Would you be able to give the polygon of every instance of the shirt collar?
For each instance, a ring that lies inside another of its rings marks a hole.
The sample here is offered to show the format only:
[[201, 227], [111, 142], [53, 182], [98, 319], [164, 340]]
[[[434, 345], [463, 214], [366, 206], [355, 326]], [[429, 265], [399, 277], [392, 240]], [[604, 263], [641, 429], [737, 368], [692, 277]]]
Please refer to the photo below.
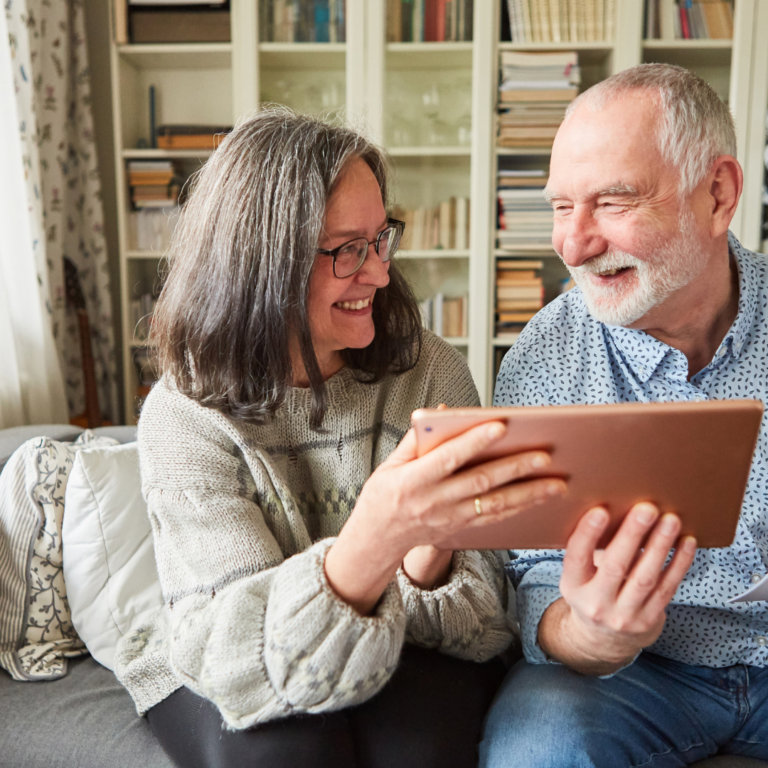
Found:
[[759, 289], [757, 271], [753, 258], [753, 253], [742, 246], [735, 236], [729, 230], [728, 237], [729, 250], [736, 262], [739, 274], [739, 303], [737, 315], [722, 344], [726, 344], [730, 338], [731, 353], [738, 358], [746, 341], [748, 335], [754, 324], [758, 300], [758, 293]]
[[[721, 343], [720, 348], [726, 350], [729, 346], [731, 354], [738, 358], [744, 345], [746, 338], [753, 324], [757, 301], [758, 284], [755, 265], [749, 257], [752, 253], [741, 245], [734, 235], [729, 231], [728, 236], [729, 251], [736, 261], [739, 277], [739, 303], [737, 315], [731, 327]], [[663, 359], [673, 348], [640, 330], [602, 324], [611, 337], [638, 381], [643, 384], [647, 382]]]

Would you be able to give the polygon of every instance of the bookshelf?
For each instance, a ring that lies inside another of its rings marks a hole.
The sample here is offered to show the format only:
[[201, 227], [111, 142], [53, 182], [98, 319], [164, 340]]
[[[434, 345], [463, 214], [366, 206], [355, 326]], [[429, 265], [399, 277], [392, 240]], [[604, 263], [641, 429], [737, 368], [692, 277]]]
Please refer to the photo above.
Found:
[[187, 174], [203, 164], [211, 152], [198, 150], [160, 150], [137, 146], [138, 140], [147, 138], [149, 84], [159, 91], [157, 123], [233, 124], [268, 100], [326, 116], [344, 116], [389, 150], [394, 170], [394, 201], [405, 207], [436, 206], [451, 196], [470, 199], [468, 247], [404, 251], [398, 259], [420, 300], [439, 292], [448, 297], [467, 296], [468, 335], [448, 338], [466, 357], [484, 403], [491, 403], [496, 362], [515, 339], [514, 334], [495, 334], [494, 282], [496, 258], [541, 260], [546, 299], [554, 298], [566, 271], [549, 245], [499, 250], [496, 243], [496, 182], [498, 168], [548, 167], [549, 151], [532, 148], [497, 148], [495, 138], [499, 51], [578, 51], [583, 89], [617, 71], [645, 61], [663, 61], [689, 67], [708, 80], [729, 103], [737, 121], [740, 162], [745, 170], [745, 192], [732, 227], [748, 248], [760, 248], [761, 239], [766, 107], [768, 103], [768, 49], [762, 43], [758, 30], [768, 28], [768, 5], [757, 0], [736, 0], [733, 40], [643, 40], [644, 0], [623, 0], [615, 3], [614, 37], [608, 41], [521, 44], [502, 40], [502, 0], [474, 1], [472, 42], [387, 42], [387, 0], [347, 0], [345, 42], [299, 43], [259, 41], [259, 4], [250, 0], [231, 0], [231, 43], [111, 44], [111, 58], [122, 312], [122, 346], [126, 421], [134, 419], [139, 381], [130, 306], [138, 296], [158, 286], [163, 249], [138, 250], [132, 233], [127, 163], [132, 160], [173, 160]]

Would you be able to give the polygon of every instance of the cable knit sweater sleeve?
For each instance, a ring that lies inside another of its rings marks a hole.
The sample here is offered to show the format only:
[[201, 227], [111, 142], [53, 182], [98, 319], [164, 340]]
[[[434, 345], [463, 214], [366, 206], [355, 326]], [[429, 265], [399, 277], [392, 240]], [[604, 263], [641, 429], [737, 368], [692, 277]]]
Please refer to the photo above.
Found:
[[[407, 617], [406, 636], [409, 641], [424, 647], [437, 648], [446, 654], [474, 661], [485, 661], [504, 651], [510, 645], [514, 636], [507, 618], [508, 585], [499, 553], [492, 551], [463, 551], [454, 553], [449, 580], [444, 586], [431, 590], [424, 590], [413, 585], [401, 568], [397, 574]], [[422, 375], [429, 384], [425, 403], [425, 407], [435, 407], [443, 402], [449, 407], [479, 406], [479, 398], [466, 362], [460, 353], [440, 339], [431, 337], [426, 340], [429, 369]]]
[[324, 556], [334, 540], [328, 537], [285, 559], [258, 505], [253, 501], [242, 458], [223, 417], [169, 391], [158, 389], [145, 408], [140, 428], [142, 479], [153, 529], [158, 570], [166, 604], [164, 615], [124, 640], [119, 649], [116, 672], [132, 693], [140, 712], [152, 705], [150, 690], [142, 707], [142, 688], [152, 656], [147, 647], [157, 644], [157, 656], [166, 657], [177, 680], [217, 705], [229, 727], [240, 728], [297, 713], [316, 713], [343, 708], [367, 700], [385, 684], [397, 665], [404, 635], [405, 616], [397, 583], [390, 584], [372, 616], [362, 617], [333, 593], [324, 575]]

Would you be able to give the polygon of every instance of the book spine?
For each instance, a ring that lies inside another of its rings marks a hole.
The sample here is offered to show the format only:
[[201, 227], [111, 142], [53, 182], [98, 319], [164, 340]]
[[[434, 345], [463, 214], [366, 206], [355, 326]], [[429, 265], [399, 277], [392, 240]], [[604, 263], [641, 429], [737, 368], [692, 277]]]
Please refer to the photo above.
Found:
[[444, 295], [441, 293], [436, 293], [433, 299], [433, 311], [432, 309], [433, 331], [439, 336], [443, 337], [444, 309]]
[[315, 0], [315, 37], [316, 41], [325, 43], [330, 42], [330, 3], [334, 0]]
[[691, 39], [691, 32], [689, 24], [689, 20], [688, 16], [687, 9], [682, 3], [679, 7], [680, 25], [681, 25], [682, 39]]
[[157, 148], [156, 112], [156, 95], [155, 86], [150, 85], [148, 90], [149, 106], [149, 123], [150, 143], [150, 147]]
[[338, 22], [337, 41], [341, 43], [346, 42], [346, 11], [345, 0], [336, 0], [337, 4], [337, 16]]
[[399, 30], [396, 24], [396, 17], [397, 9], [400, 5], [400, 0], [387, 0], [387, 10], [386, 14], [387, 36], [386, 38], [388, 43], [399, 42]]
[[468, 248], [467, 225], [467, 199], [464, 197], [458, 197], [455, 204], [456, 216], [455, 239], [455, 247], [459, 250], [465, 250]]
[[510, 25], [510, 38], [513, 43], [517, 43], [520, 42], [518, 35], [519, 35], [517, 27], [517, 4], [516, 0], [506, 0]]
[[402, 20], [403, 22], [401, 38], [402, 42], [414, 42], [413, 30], [414, 6], [414, 0], [402, 0]]
[[413, 42], [424, 42], [424, 31], [425, 9], [425, 0], [414, 0], [413, 11]]
[[113, 6], [114, 36], [114, 42], [119, 45], [129, 43], [128, 30], [128, 15], [127, 0], [114, 0]]
[[560, 6], [560, 0], [549, 0], [549, 8], [550, 26], [551, 40], [554, 42], [562, 42], [561, 33]]
[[579, 34], [578, 13], [577, 0], [568, 0], [568, 9], [570, 33], [570, 42], [577, 42], [581, 41]]

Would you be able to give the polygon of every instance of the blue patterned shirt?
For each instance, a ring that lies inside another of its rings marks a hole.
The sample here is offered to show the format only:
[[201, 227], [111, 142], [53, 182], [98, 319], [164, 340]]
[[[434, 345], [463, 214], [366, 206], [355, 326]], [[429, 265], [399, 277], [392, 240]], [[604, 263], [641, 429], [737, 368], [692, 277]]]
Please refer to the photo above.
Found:
[[[729, 233], [729, 248], [738, 265], [740, 293], [738, 315], [711, 362], [688, 381], [688, 361], [682, 352], [641, 331], [602, 324], [590, 316], [579, 288], [554, 300], [535, 316], [505, 357], [499, 373], [494, 401], [496, 405], [538, 405], [684, 401], [741, 398], [768, 400], [768, 257], [748, 251]], [[768, 571], [768, 442], [767, 413], [763, 420], [735, 540], [731, 548], [698, 550], [692, 566], [667, 609], [667, 621], [659, 639], [648, 650], [688, 664], [721, 667], [739, 663], [768, 667], [768, 602], [729, 604], [725, 601], [742, 593]], [[558, 597], [564, 550], [526, 550], [512, 553], [507, 569], [517, 592], [517, 610], [526, 658], [534, 664], [549, 661], [537, 641], [538, 625], [544, 612]]]

